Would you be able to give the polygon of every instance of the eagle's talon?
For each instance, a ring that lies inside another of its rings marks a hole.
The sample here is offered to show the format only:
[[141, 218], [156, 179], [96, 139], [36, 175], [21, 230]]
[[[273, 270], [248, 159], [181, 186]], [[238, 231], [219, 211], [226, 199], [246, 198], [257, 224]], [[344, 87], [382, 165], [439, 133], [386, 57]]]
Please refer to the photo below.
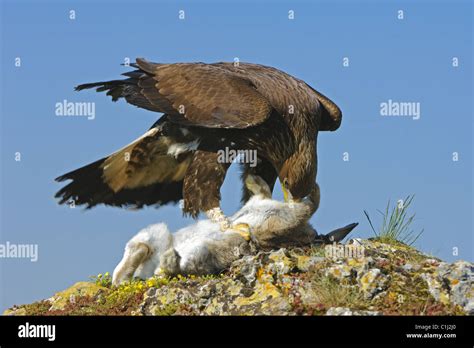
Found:
[[231, 226], [230, 222], [226, 219], [224, 220], [223, 220], [219, 222], [220, 226], [221, 233], [222, 232], [224, 232], [231, 228]]
[[229, 220], [224, 214], [220, 208], [221, 207], [217, 207], [206, 211], [207, 218], [208, 217], [212, 222], [220, 224], [219, 225], [221, 231], [224, 232], [230, 228], [231, 228], [231, 225]]
[[250, 239], [250, 227], [248, 224], [244, 223], [237, 223], [239, 224], [232, 225], [229, 230], [229, 231], [240, 234], [246, 241], [249, 241]]

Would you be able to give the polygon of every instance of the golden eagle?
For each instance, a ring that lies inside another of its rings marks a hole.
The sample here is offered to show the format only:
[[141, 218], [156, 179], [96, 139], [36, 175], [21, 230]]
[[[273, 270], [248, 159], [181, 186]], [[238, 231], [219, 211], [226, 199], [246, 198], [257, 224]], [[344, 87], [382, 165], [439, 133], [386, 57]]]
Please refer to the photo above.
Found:
[[[114, 206], [140, 208], [147, 205], [162, 205], [183, 200], [183, 212], [194, 217], [205, 211], [211, 219], [225, 225], [227, 221], [220, 209], [220, 189], [230, 164], [219, 160], [219, 151], [225, 149], [257, 151], [257, 166], [243, 165], [243, 180], [250, 174], [259, 175], [272, 190], [277, 177], [281, 180], [284, 193], [289, 192], [296, 201], [309, 194], [315, 182], [317, 167], [316, 142], [318, 131], [334, 131], [340, 126], [342, 115], [340, 110], [333, 102], [301, 80], [272, 67], [248, 63], [187, 63], [161, 64], [138, 59], [131, 66], [136, 69], [123, 74], [125, 79], [77, 85], [76, 90], [95, 88], [99, 92], [106, 91], [113, 101], [123, 98], [132, 105], [164, 114], [144, 135], [118, 151], [97, 161], [58, 177], [57, 181], [73, 180], [55, 194], [61, 204], [70, 202], [90, 208], [98, 204]], [[243, 202], [252, 194], [243, 186]]]

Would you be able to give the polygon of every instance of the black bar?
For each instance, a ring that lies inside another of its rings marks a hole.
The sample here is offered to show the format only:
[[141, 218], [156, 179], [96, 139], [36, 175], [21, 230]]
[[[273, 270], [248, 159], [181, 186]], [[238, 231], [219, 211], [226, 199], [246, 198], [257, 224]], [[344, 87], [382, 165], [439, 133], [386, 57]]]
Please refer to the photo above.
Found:
[[[0, 320], [0, 344], [2, 348], [13, 345], [62, 344], [126, 344], [134, 346], [145, 344], [204, 344], [208, 345], [229, 343], [242, 345], [255, 344], [285, 344], [293, 347], [298, 344], [313, 344], [317, 343], [378, 345], [385, 344], [442, 345], [457, 346], [461, 345], [472, 347], [474, 342], [473, 336], [474, 320], [472, 316], [460, 317], [395, 317], [278, 317], [93, 317], [12, 317], [2, 316]], [[55, 340], [49, 342], [47, 338], [22, 338], [18, 337], [20, 324], [39, 325], [55, 325]], [[407, 338], [407, 334], [435, 335], [453, 334], [457, 337], [440, 337]]]

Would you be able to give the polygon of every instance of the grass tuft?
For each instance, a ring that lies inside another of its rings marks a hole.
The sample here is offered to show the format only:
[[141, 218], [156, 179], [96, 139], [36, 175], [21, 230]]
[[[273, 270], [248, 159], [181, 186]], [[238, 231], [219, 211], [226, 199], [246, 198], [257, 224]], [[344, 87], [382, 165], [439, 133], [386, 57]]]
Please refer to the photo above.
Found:
[[385, 243], [392, 243], [400, 242], [409, 245], [413, 245], [425, 230], [421, 230], [420, 232], [416, 233], [411, 227], [415, 217], [415, 214], [408, 216], [408, 209], [413, 200], [414, 195], [409, 195], [401, 204], [397, 204], [392, 208], [389, 200], [384, 212], [377, 210], [382, 216], [382, 223], [377, 233], [367, 211], [363, 210], [377, 239]]
[[367, 301], [365, 301], [362, 294], [357, 287], [348, 285], [341, 284], [340, 282], [330, 277], [319, 275], [314, 278], [311, 283], [315, 293], [315, 299], [327, 309], [334, 307], [347, 307], [353, 309], [366, 309], [367, 305]]

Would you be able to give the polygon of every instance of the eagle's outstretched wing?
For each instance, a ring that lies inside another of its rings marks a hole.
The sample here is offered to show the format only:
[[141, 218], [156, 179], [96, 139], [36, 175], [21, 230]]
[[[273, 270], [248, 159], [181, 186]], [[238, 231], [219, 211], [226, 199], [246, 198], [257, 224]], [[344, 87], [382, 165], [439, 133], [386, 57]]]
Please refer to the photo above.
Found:
[[139, 58], [133, 66], [139, 69], [124, 74], [128, 79], [77, 85], [76, 90], [94, 88], [98, 91], [107, 91], [114, 101], [124, 97], [128, 102], [139, 107], [154, 111], [167, 113], [170, 121], [185, 125], [212, 128], [236, 128], [241, 129], [260, 124], [270, 116], [272, 107], [267, 100], [257, 90], [251, 81], [217, 65], [213, 65], [197, 63], [165, 64], [151, 63]]
[[[72, 180], [56, 194], [62, 204], [74, 199], [75, 204], [84, 204], [90, 207], [102, 203], [107, 205], [140, 207], [144, 205], [162, 205], [184, 199], [184, 210], [193, 213], [214, 207], [220, 199], [220, 189], [228, 166], [217, 162], [215, 149], [238, 143], [245, 147], [249, 144], [259, 149], [262, 157], [260, 167], [255, 169], [272, 187], [278, 174], [275, 164], [286, 160], [292, 147], [287, 140], [294, 136], [294, 132], [316, 134], [318, 130], [335, 130], [340, 126], [342, 114], [334, 103], [302, 81], [274, 68], [247, 63], [236, 66], [230, 63], [217, 63], [211, 64], [195, 63], [159, 64], [137, 59], [136, 63], [130, 64], [135, 70], [124, 73], [125, 79], [84, 84], [77, 86], [76, 90], [94, 88], [99, 92], [105, 91], [115, 101], [122, 98], [132, 105], [156, 112], [166, 113], [161, 120], [141, 137], [129, 145], [109, 156], [59, 177], [58, 181]], [[162, 131], [165, 123], [172, 129], [172, 135]]]
[[57, 181], [73, 180], [55, 194], [61, 204], [71, 202], [77, 205], [85, 205], [89, 208], [101, 203], [114, 206], [140, 207], [145, 205], [164, 204], [182, 199], [182, 188], [184, 175], [192, 159], [193, 152], [197, 147], [199, 140], [190, 133], [185, 132], [180, 134], [180, 130], [174, 134], [164, 134], [162, 126], [158, 124], [127, 146], [108, 156], [90, 164], [56, 178]]

